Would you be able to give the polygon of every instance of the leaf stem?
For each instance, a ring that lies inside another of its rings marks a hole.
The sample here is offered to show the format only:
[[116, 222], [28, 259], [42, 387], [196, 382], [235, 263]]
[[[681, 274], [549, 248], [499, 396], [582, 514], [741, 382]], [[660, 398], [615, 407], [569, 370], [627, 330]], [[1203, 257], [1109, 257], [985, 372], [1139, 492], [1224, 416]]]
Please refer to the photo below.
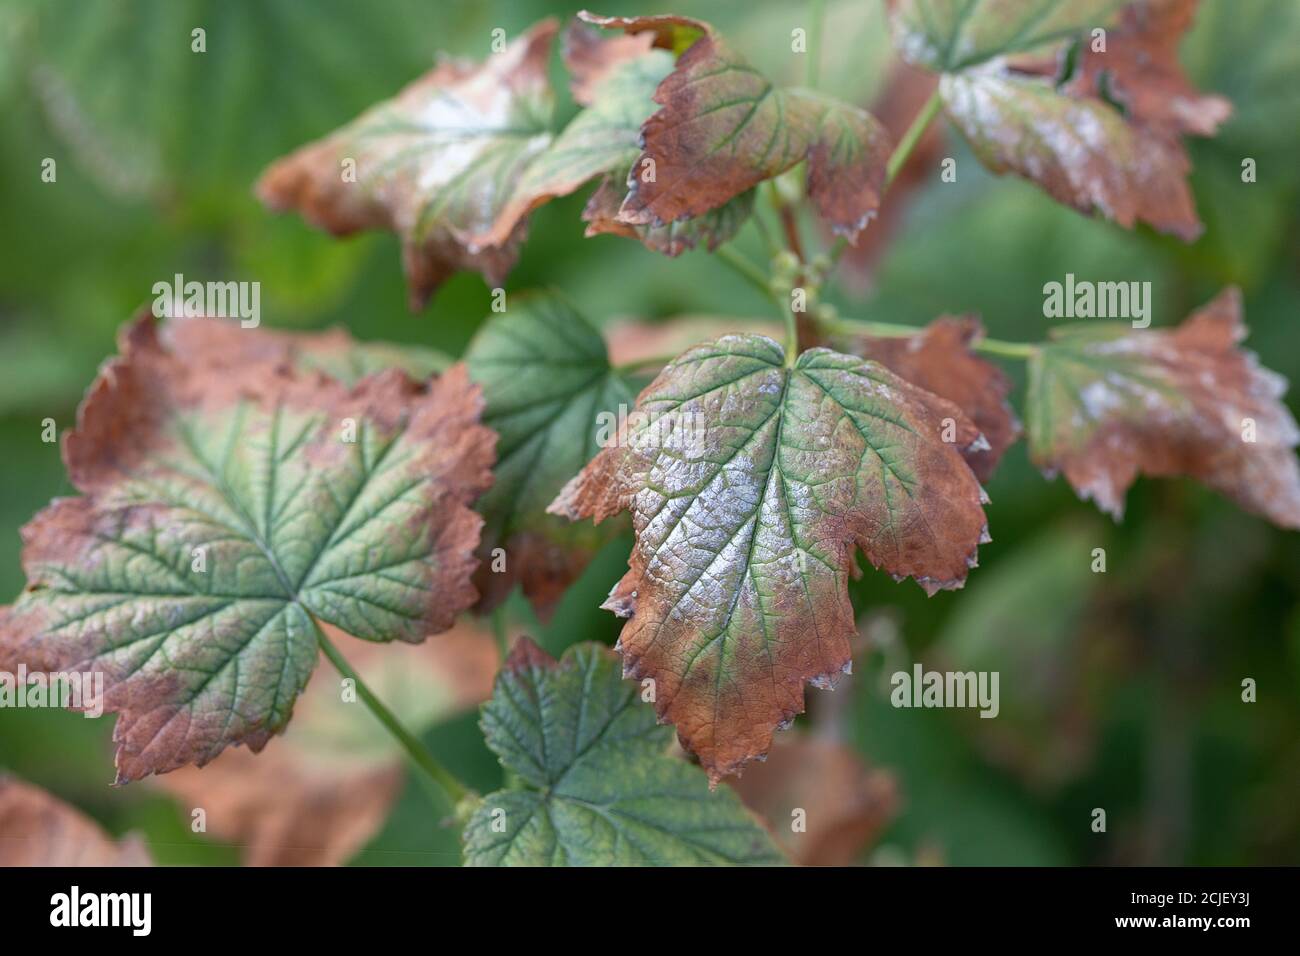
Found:
[[885, 184], [886, 188], [892, 183], [930, 124], [938, 113], [942, 105], [939, 89], [936, 88], [918, 113], [887, 161]]
[[413, 763], [443, 792], [453, 809], [473, 795], [471, 790], [463, 785], [455, 776], [438, 762], [419, 741], [374, 694], [328, 638], [317, 623], [316, 632], [318, 643], [324, 653], [341, 675], [353, 681], [359, 696], [371, 712], [399, 743]]
[[768, 279], [761, 269], [742, 254], [728, 246], [722, 246], [715, 251], [714, 255], [757, 289], [770, 301], [777, 301], [769, 285]]
[[[865, 334], [880, 337], [905, 337], [923, 332], [922, 328], [903, 324], [850, 319], [839, 319], [831, 321], [824, 321], [820, 324], [825, 331], [847, 335]], [[1038, 353], [1039, 346], [1031, 343], [1021, 343], [995, 339], [983, 338], [971, 343], [971, 350], [1012, 358], [1027, 359]]]
[[504, 604], [497, 606], [493, 611], [491, 617], [492, 630], [498, 653], [500, 665], [504, 665], [509, 653], [508, 626]]

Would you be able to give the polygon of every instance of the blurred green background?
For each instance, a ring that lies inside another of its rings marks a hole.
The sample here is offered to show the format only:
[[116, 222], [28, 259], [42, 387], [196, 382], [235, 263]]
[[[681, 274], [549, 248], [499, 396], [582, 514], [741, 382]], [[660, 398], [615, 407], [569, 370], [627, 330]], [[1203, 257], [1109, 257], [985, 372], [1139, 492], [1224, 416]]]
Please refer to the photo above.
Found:
[[[964, 591], [926, 599], [920, 588], [868, 572], [853, 591], [866, 631], [881, 649], [864, 656], [850, 688], [848, 737], [865, 758], [899, 776], [902, 810], [869, 859], [977, 864], [1158, 863], [1300, 863], [1300, 535], [1280, 532], [1188, 481], [1139, 482], [1129, 495], [1127, 520], [1118, 526], [1030, 467], [1020, 443], [989, 484], [992, 537]], [[250, 186], [267, 162], [332, 129], [427, 69], [439, 49], [481, 59], [497, 26], [513, 34], [545, 15], [568, 16], [580, 6], [545, 0], [114, 0], [0, 1], [0, 269], [0, 591], [20, 591], [18, 528], [53, 496], [70, 493], [55, 447], [39, 439], [44, 417], [66, 426], [120, 325], [173, 273], [261, 281], [263, 324], [292, 329], [345, 324], [355, 336], [429, 345], [459, 355], [489, 309], [489, 293], [477, 275], [456, 276], [421, 315], [407, 312], [396, 238], [381, 234], [340, 242], [259, 208]], [[1041, 286], [1064, 277], [1153, 282], [1156, 326], [1173, 324], [1228, 283], [1244, 288], [1250, 347], [1292, 381], [1299, 379], [1300, 5], [1293, 0], [1206, 0], [1182, 56], [1195, 83], [1232, 99], [1236, 112], [1216, 139], [1190, 143], [1203, 237], [1192, 245], [1079, 217], [1021, 181], [990, 177], [951, 134], [959, 180], [917, 194], [864, 299], [837, 298], [843, 314], [920, 324], [943, 312], [977, 311], [995, 338], [1042, 338]], [[670, 261], [616, 236], [582, 239], [583, 192], [540, 209], [508, 289], [557, 285], [599, 322], [675, 315], [766, 316], [764, 299], [702, 252]], [[190, 833], [181, 808], [147, 783], [111, 789], [110, 723], [59, 712], [0, 711], [0, 765], [78, 805], [115, 833], [139, 830], [160, 862], [234, 862], [237, 851]], [[789, 54], [790, 29], [803, 22], [803, 5], [785, 0], [607, 4], [603, 13], [687, 12], [710, 19], [773, 78], [798, 83], [803, 69]], [[865, 106], [879, 92], [890, 58], [881, 2], [828, 2], [822, 87]], [[982, 722], [973, 712], [896, 710], [888, 705], [886, 673], [915, 661], [1001, 671], [1002, 717]], [[582, 639], [614, 640], [619, 621], [597, 607], [625, 566], [628, 538], [608, 546], [544, 627], [517, 598], [509, 609], [552, 653]], [[455, 843], [412, 783], [358, 863], [454, 863]], [[431, 731], [428, 743], [473, 785], [487, 789], [501, 776], [470, 715]], [[1240, 183], [1241, 158], [1257, 160], [1258, 183]], [[1092, 548], [1107, 548], [1107, 574], [1090, 572]], [[207, 53], [190, 53], [190, 30], [207, 29]], [[40, 182], [43, 158], [57, 158], [57, 184]], [[1241, 702], [1241, 680], [1258, 681], [1258, 703]], [[1107, 809], [1107, 833], [1091, 832], [1092, 808]], [[561, 82], [561, 120], [574, 109]], [[759, 257], [752, 228], [739, 241]]]

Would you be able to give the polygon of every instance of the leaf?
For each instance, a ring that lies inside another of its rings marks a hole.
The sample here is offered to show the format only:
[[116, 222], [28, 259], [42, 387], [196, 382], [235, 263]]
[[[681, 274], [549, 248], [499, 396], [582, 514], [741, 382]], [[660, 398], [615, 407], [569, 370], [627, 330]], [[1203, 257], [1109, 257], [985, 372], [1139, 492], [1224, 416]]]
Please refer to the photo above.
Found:
[[[551, 142], [549, 127], [554, 106], [546, 64], [557, 23], [545, 19], [479, 67], [462, 61], [445, 61], [401, 91], [396, 98], [373, 107], [345, 127], [277, 161], [265, 171], [256, 189], [265, 205], [279, 211], [296, 208], [310, 223], [339, 236], [365, 229], [390, 229], [400, 236], [413, 309], [422, 307], [439, 284], [457, 269], [476, 269], [493, 285], [500, 285], [516, 258], [523, 225], [489, 244], [477, 238], [490, 230], [519, 176]], [[355, 163], [355, 181], [349, 182], [344, 174], [347, 160]]]
[[907, 60], [937, 72], [958, 72], [1000, 57], [1034, 50], [1078, 36], [1087, 28], [1106, 27], [1126, 0], [1040, 0], [1031, 4], [1015, 0], [899, 0], [894, 6], [893, 29], [896, 48]]
[[[358, 702], [343, 700], [338, 676], [328, 670], [316, 672], [295, 707], [295, 718], [278, 746], [257, 756], [245, 750], [228, 750], [203, 769], [186, 767], [158, 778], [158, 784], [190, 807], [203, 806], [210, 833], [243, 847], [245, 864], [257, 866], [316, 866], [344, 864], [375, 835], [387, 819], [405, 778], [403, 756], [391, 737]], [[438, 638], [407, 649], [360, 644], [348, 658], [366, 683], [408, 729], [417, 734], [436, 723], [484, 701], [490, 694], [498, 658], [490, 634], [464, 621]]]
[[482, 401], [461, 366], [422, 386], [395, 370], [366, 378], [349, 390], [325, 377], [218, 351], [180, 359], [160, 344], [155, 323], [148, 316], [123, 331], [120, 357], [107, 364], [92, 387], [63, 449], [69, 477], [83, 496], [56, 500], [23, 529], [27, 589], [0, 619], [0, 661], [23, 661], [32, 671], [95, 670], [105, 674], [105, 710], [120, 712], [115, 734], [119, 782], [210, 760], [232, 743], [247, 743], [255, 752], [284, 727], [317, 659], [317, 624], [331, 624], [361, 640], [417, 642], [446, 629], [477, 597], [470, 580], [481, 521], [468, 506], [489, 485], [494, 435], [478, 423]]
[[642, 127], [641, 154], [633, 165], [619, 219], [631, 225], [660, 225], [703, 215], [806, 159], [808, 197], [835, 233], [854, 239], [878, 209], [891, 144], [882, 126], [867, 112], [811, 90], [777, 89], [726, 44], [707, 24], [676, 18], [603, 18], [584, 13], [586, 21], [635, 33], [656, 30], [656, 43], [678, 46], [691, 37], [695, 38], [653, 96], [662, 107]]
[[146, 846], [138, 837], [130, 836], [119, 842], [113, 840], [93, 821], [76, 809], [43, 790], [5, 774], [0, 774], [0, 867], [131, 867], [152, 865]]
[[[617, 525], [599, 529], [577, 526], [546, 513], [546, 508], [563, 486], [598, 451], [602, 428], [612, 434], [611, 424], [632, 405], [634, 396], [623, 377], [611, 369], [602, 337], [565, 298], [553, 293], [513, 298], [509, 312], [493, 316], [478, 333], [465, 356], [471, 377], [483, 387], [485, 400], [484, 423], [499, 433], [494, 485], [479, 501], [478, 509], [485, 519], [479, 552], [482, 562], [475, 578], [485, 609], [502, 602], [518, 582], [542, 616], [548, 616], [568, 586], [578, 577], [596, 551], [620, 530]], [[494, 550], [504, 548], [506, 561], [503, 572], [494, 565]]]
[[898, 337], [855, 336], [845, 342], [843, 350], [877, 361], [907, 381], [951, 401], [963, 410], [980, 430], [985, 440], [966, 449], [963, 454], [975, 475], [983, 482], [991, 477], [1003, 453], [1019, 437], [1021, 425], [1006, 399], [1012, 384], [996, 365], [973, 354], [970, 345], [983, 336], [983, 326], [975, 315], [941, 316], [917, 335]]
[[[848, 666], [855, 619], [846, 588], [856, 545], [874, 565], [897, 577], [914, 576], [929, 592], [961, 586], [986, 531], [982, 490], [960, 453], [980, 438], [978, 430], [958, 407], [900, 379], [877, 363], [817, 348], [802, 354], [790, 369], [777, 343], [757, 335], [734, 335], [691, 349], [669, 364], [642, 394], [617, 443], [602, 450], [550, 507], [555, 514], [600, 520], [630, 509], [638, 538], [625, 575], [603, 606], [629, 619], [619, 640], [627, 675], [655, 680], [657, 713], [677, 725], [679, 737], [715, 781], [768, 752], [774, 731], [803, 710], [805, 681], [825, 687]], [[955, 444], [941, 441], [945, 418], [953, 421]]]
[[[898, 784], [889, 772], [868, 768], [851, 749], [832, 740], [807, 734], [790, 734], [775, 745], [764, 762], [752, 765], [732, 784], [746, 805], [765, 820], [792, 861], [805, 866], [849, 866], [873, 845], [898, 811]], [[792, 824], [797, 810], [806, 829], [795, 830]]]
[[585, 207], [582, 218], [588, 225], [584, 235], [588, 237], [603, 234], [612, 234], [640, 240], [646, 247], [672, 258], [703, 244], [710, 252], [736, 236], [752, 212], [755, 198], [754, 190], [746, 191], [718, 208], [699, 216], [666, 223], [634, 225], [622, 221], [619, 217], [626, 192], [612, 176], [606, 176]]
[[601, 38], [591, 28], [575, 22], [566, 33], [566, 61], [575, 74], [575, 95], [585, 107], [541, 154], [524, 170], [491, 228], [483, 233], [479, 240], [488, 244], [505, 242], [527, 214], [551, 198], [570, 194], [592, 178], [617, 170], [625, 171], [636, 158], [640, 126], [655, 108], [651, 96], [661, 80], [672, 70], [673, 57], [665, 51], [650, 49], [649, 38], [627, 37]]
[[638, 700], [638, 687], [620, 679], [615, 656], [597, 644], [572, 646], [558, 663], [525, 637], [516, 644], [481, 718], [488, 744], [517, 783], [483, 798], [464, 830], [466, 865], [609, 865], [776, 864], [783, 861], [771, 839], [730, 790], [711, 792], [705, 774], [685, 761], [667, 754], [671, 733], [657, 724], [653, 710]]
[[233, 321], [203, 317], [171, 319], [161, 327], [160, 334], [165, 347], [183, 361], [200, 360], [208, 353], [221, 353], [229, 363], [262, 362], [285, 365], [299, 372], [319, 372], [347, 385], [352, 385], [369, 375], [392, 368], [399, 369], [415, 380], [424, 380], [453, 364], [448, 356], [430, 348], [373, 341], [361, 342], [354, 340], [344, 328], [335, 328], [320, 332], [286, 332], [264, 329], [252, 334]]
[[1292, 449], [1300, 440], [1300, 429], [1280, 399], [1287, 386], [1284, 378], [1259, 366], [1254, 354], [1235, 347], [1245, 336], [1239, 291], [1230, 287], [1172, 331], [1134, 330], [1116, 323], [1065, 326], [1030, 360], [1027, 426], [1032, 460], [1050, 476], [1061, 472], [1078, 494], [1118, 519], [1123, 515], [1124, 494], [1139, 474], [1157, 477], [1189, 475], [1284, 528], [1300, 528], [1300, 469]]
[[[1203, 231], [1187, 181], [1190, 166], [1180, 134], [1212, 135], [1231, 107], [1222, 97], [1200, 97], [1187, 85], [1176, 62], [1177, 41], [1191, 21], [1193, 5], [1185, 0], [1140, 0], [1126, 8], [1118, 26], [1108, 33], [1106, 52], [1093, 52], [1090, 44], [1075, 47], [1066, 42], [1087, 28], [1106, 24], [1120, 5], [1104, 0], [1061, 0], [1035, 8], [987, 0], [975, 0], [967, 5], [942, 4], [940, 12], [918, 2], [901, 4], [894, 25], [900, 50], [914, 62], [946, 71], [939, 86], [946, 113], [961, 130], [982, 162], [996, 173], [1011, 171], [1036, 183], [1055, 199], [1086, 214], [1099, 213], [1129, 229], [1140, 221], [1190, 242]], [[1113, 105], [1103, 75], [1116, 77], [1121, 98], [1131, 106], [1127, 115]]]

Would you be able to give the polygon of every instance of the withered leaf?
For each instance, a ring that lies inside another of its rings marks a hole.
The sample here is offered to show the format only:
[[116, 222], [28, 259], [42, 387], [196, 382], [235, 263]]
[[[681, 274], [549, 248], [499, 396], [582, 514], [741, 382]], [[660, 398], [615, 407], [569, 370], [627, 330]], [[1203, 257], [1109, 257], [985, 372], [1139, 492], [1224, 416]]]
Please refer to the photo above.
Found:
[[634, 33], [654, 31], [658, 43], [679, 46], [687, 39], [694, 39], [653, 95], [660, 108], [641, 128], [641, 152], [628, 174], [628, 192], [618, 218], [631, 225], [660, 225], [704, 215], [806, 159], [808, 194], [816, 210], [835, 233], [854, 239], [878, 209], [891, 142], [881, 124], [865, 111], [810, 90], [776, 88], [703, 23], [675, 18], [605, 18], [582, 14], [588, 21]]
[[702, 245], [711, 252], [735, 236], [752, 213], [755, 197], [754, 189], [748, 190], [719, 207], [701, 215], [666, 223], [631, 224], [619, 218], [627, 190], [623, 184], [627, 177], [606, 176], [585, 207], [582, 218], [588, 224], [585, 233], [587, 237], [603, 234], [612, 234], [637, 239], [649, 248], [672, 258]]
[[684, 747], [697, 755], [714, 782], [768, 751], [774, 731], [803, 710], [805, 681], [825, 687], [848, 666], [855, 626], [846, 586], [858, 546], [875, 566], [898, 577], [913, 576], [929, 591], [961, 586], [986, 533], [983, 492], [960, 452], [979, 440], [979, 430], [958, 407], [901, 379], [877, 363], [823, 349], [809, 350], [789, 368], [778, 343], [757, 335], [732, 335], [689, 350], [664, 369], [641, 395], [616, 444], [602, 450], [551, 506], [556, 514], [600, 520], [628, 509], [638, 538], [625, 575], [604, 605], [628, 620], [619, 642], [627, 675], [655, 680], [655, 710], [675, 724]]
[[263, 202], [275, 210], [297, 209], [310, 223], [339, 236], [365, 229], [390, 229], [400, 236], [413, 309], [421, 307], [441, 282], [458, 269], [477, 269], [491, 285], [500, 285], [516, 258], [523, 224], [487, 243], [481, 237], [491, 231], [519, 176], [551, 142], [550, 126], [554, 104], [547, 71], [549, 51], [558, 24], [546, 19], [479, 66], [461, 61], [444, 61], [389, 100], [374, 107], [334, 133], [277, 161], [265, 171], [256, 189]]
[[485, 797], [473, 813], [464, 831], [466, 865], [768, 865], [783, 862], [769, 835], [729, 789], [710, 792], [707, 778], [697, 767], [667, 753], [671, 732], [657, 723], [653, 709], [639, 699], [640, 688], [620, 678], [616, 657], [600, 644], [572, 646], [558, 663], [525, 637], [514, 648], [483, 711], [482, 726], [488, 743], [516, 783]]
[[1009, 379], [996, 365], [975, 355], [969, 346], [983, 336], [983, 327], [976, 315], [941, 316], [918, 334], [902, 337], [854, 336], [841, 343], [841, 350], [861, 355], [881, 363], [907, 381], [951, 401], [962, 409], [981, 431], [985, 440], [963, 451], [969, 465], [981, 481], [987, 481], [992, 475], [1003, 453], [1019, 437], [1021, 425], [1006, 399], [1011, 387]]
[[[355, 699], [344, 701], [338, 676], [327, 667], [316, 672], [296, 705], [294, 719], [276, 746], [257, 756], [244, 749], [230, 749], [202, 769], [186, 767], [158, 778], [157, 784], [192, 807], [203, 807], [210, 833], [242, 846], [244, 863], [255, 866], [316, 866], [344, 864], [376, 834], [386, 820], [404, 781], [402, 754], [391, 737]], [[439, 638], [408, 648], [361, 644], [351, 647], [350, 664], [407, 728], [417, 734], [443, 719], [478, 705], [490, 695], [498, 659], [491, 635], [464, 620]]]
[[1125, 493], [1137, 476], [1189, 475], [1284, 528], [1300, 528], [1300, 467], [1292, 450], [1300, 440], [1296, 422], [1280, 400], [1286, 380], [1259, 365], [1253, 353], [1236, 348], [1247, 332], [1242, 322], [1240, 292], [1229, 287], [1173, 330], [1135, 330], [1118, 323], [1063, 326], [1030, 360], [1027, 428], [1032, 460], [1050, 474], [1062, 473], [1081, 497], [1093, 499], [1102, 510], [1121, 518]]
[[254, 333], [240, 327], [237, 322], [203, 317], [171, 319], [161, 326], [159, 334], [165, 347], [183, 361], [192, 359], [224, 362], [235, 368], [247, 362], [283, 364], [301, 372], [319, 372], [350, 386], [366, 376], [392, 368], [400, 369], [414, 379], [423, 380], [449, 367], [453, 360], [444, 354], [426, 347], [375, 341], [357, 341], [342, 327], [319, 332], [284, 332], [263, 328]]
[[[471, 377], [483, 387], [485, 401], [484, 422], [499, 434], [494, 484], [476, 506], [485, 519], [479, 552], [482, 561], [475, 579], [486, 609], [505, 599], [518, 582], [543, 618], [548, 615], [562, 594], [580, 574], [596, 551], [620, 530], [617, 522], [607, 528], [576, 525], [546, 513], [546, 508], [567, 481], [598, 452], [603, 434], [612, 439], [621, 409], [625, 416], [635, 397], [623, 377], [611, 369], [602, 337], [568, 301], [554, 293], [514, 297], [508, 312], [494, 316], [481, 328], [465, 356]], [[495, 550], [504, 548], [504, 570], [496, 562]]]
[[[894, 17], [899, 49], [915, 62], [946, 72], [939, 85], [946, 113], [968, 139], [979, 158], [996, 173], [1011, 171], [1036, 183], [1055, 199], [1088, 214], [1099, 213], [1130, 229], [1140, 221], [1190, 242], [1203, 231], [1186, 178], [1191, 167], [1180, 134], [1211, 135], [1231, 110], [1224, 98], [1197, 95], [1187, 84], [1175, 60], [1178, 40], [1191, 21], [1194, 4], [1183, 0], [1138, 0], [1126, 8], [1117, 26], [1108, 33], [1106, 52], [1094, 52], [1085, 39], [1075, 66], [1071, 42], [1088, 28], [1107, 25], [1122, 5], [1104, 0], [1060, 0], [1038, 8], [990, 0], [974, 0], [973, 4], [941, 3], [939, 11], [919, 2], [901, 3]], [[1113, 92], [1130, 108], [1127, 116], [1111, 103], [1101, 76], [1114, 78]]]
[[105, 710], [120, 713], [115, 732], [119, 782], [210, 760], [232, 743], [247, 743], [255, 752], [284, 727], [318, 657], [317, 626], [328, 623], [359, 639], [416, 643], [447, 628], [478, 597], [470, 581], [481, 520], [469, 505], [490, 484], [495, 436], [478, 422], [483, 400], [460, 365], [422, 386], [395, 369], [365, 378], [350, 390], [321, 374], [299, 372], [276, 358], [261, 362], [211, 351], [179, 358], [160, 343], [155, 322], [147, 316], [123, 330], [120, 357], [106, 364], [79, 410], [77, 426], [64, 441], [64, 461], [81, 497], [57, 499], [23, 529], [27, 589], [0, 617], [0, 667], [23, 661], [31, 670], [100, 670], [105, 676]]
[[[848, 866], [872, 846], [898, 810], [898, 786], [892, 774], [869, 767], [847, 746], [820, 736], [793, 733], [778, 739], [764, 762], [751, 765], [732, 784], [746, 805], [765, 820], [790, 859], [803, 866]], [[796, 830], [792, 825], [792, 814], [801, 811], [804, 828]]]
[[0, 867], [130, 867], [151, 865], [151, 859], [142, 841], [135, 837], [128, 837], [119, 842], [113, 840], [93, 821], [76, 809], [43, 790], [8, 775], [0, 774]]

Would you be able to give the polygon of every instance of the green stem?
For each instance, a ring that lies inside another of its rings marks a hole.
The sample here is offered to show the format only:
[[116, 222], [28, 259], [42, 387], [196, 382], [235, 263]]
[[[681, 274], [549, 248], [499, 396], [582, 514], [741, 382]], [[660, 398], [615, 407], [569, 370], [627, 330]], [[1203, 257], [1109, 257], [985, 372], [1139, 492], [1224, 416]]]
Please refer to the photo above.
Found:
[[[865, 334], [881, 337], [905, 337], [920, 333], [924, 329], [904, 324], [848, 319], [838, 319], [822, 323], [822, 328], [829, 332], [850, 335]], [[984, 338], [976, 341], [970, 346], [972, 350], [1014, 358], [1027, 359], [1038, 353], [1039, 345]]]
[[413, 763], [437, 785], [454, 808], [473, 793], [450, 772], [444, 768], [402, 724], [374, 694], [317, 625], [317, 639], [321, 649], [341, 675], [353, 681], [359, 696], [371, 712], [399, 743]]
[[779, 301], [769, 286], [768, 278], [761, 269], [744, 256], [728, 246], [722, 246], [715, 251], [715, 256], [731, 268], [762, 293], [764, 297], [774, 302]]
[[885, 183], [886, 189], [890, 185], [939, 111], [942, 105], [939, 91], [937, 87], [916, 116], [906, 132], [895, 148], [887, 162]]
[[492, 630], [498, 653], [500, 662], [503, 666], [509, 654], [508, 633], [508, 625], [504, 605], [500, 605], [493, 610], [491, 617]]
[[806, 85], [811, 88], [816, 88], [819, 78], [822, 30], [824, 18], [824, 0], [809, 0], [808, 9], [809, 27], [807, 41], [807, 52]]

